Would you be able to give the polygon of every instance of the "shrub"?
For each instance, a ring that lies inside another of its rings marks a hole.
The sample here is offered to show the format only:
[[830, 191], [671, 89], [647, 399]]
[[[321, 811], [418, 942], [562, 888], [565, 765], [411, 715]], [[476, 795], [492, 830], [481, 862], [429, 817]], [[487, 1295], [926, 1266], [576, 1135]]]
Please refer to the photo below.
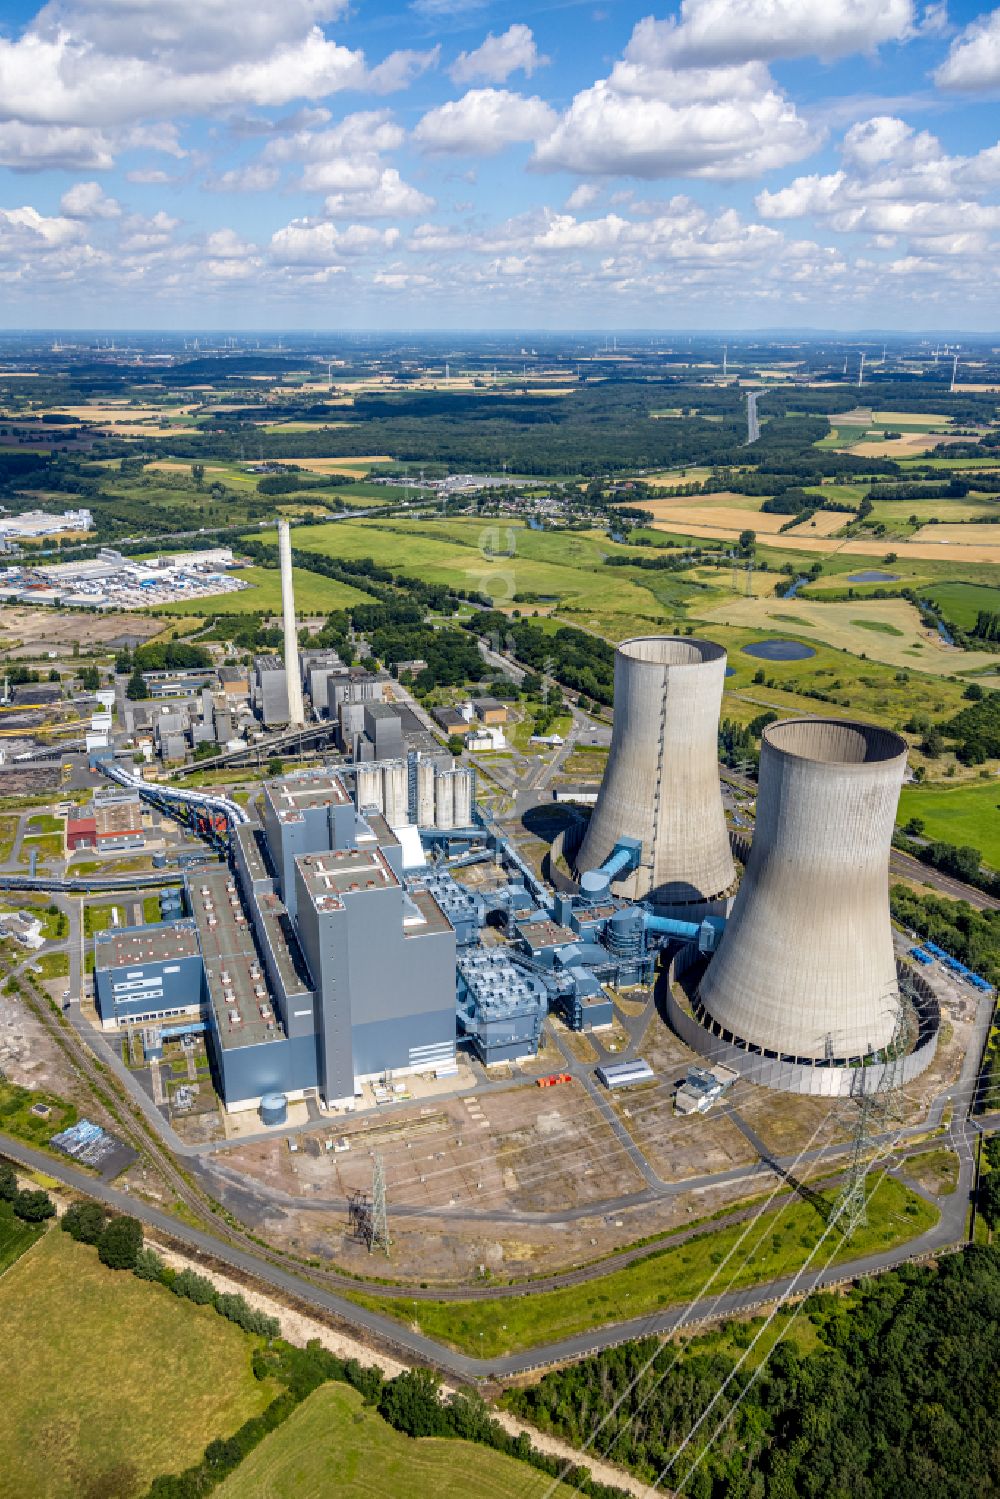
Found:
[[22, 1190], [17, 1193], [13, 1200], [12, 1205], [15, 1215], [24, 1222], [39, 1223], [54, 1216], [56, 1211], [55, 1206], [48, 1194], [42, 1190]]
[[63, 1216], [60, 1227], [78, 1241], [93, 1245], [98, 1243], [107, 1223], [105, 1211], [97, 1202], [85, 1201], [72, 1204]]
[[113, 1219], [106, 1226], [98, 1242], [98, 1251], [101, 1262], [113, 1269], [134, 1269], [143, 1243], [142, 1227], [138, 1220], [129, 1216], [121, 1216]]
[[13, 1167], [7, 1163], [0, 1163], [0, 1200], [12, 1202], [18, 1193], [17, 1177]]

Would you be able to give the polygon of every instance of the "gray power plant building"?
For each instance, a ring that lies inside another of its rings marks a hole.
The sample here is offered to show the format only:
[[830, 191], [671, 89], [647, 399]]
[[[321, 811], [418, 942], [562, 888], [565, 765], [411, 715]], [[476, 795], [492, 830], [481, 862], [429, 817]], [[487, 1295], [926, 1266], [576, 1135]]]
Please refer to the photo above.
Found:
[[[871, 725], [827, 719], [773, 722], [763, 732], [756, 825], [747, 868], [719, 946], [701, 980], [696, 996], [696, 1015], [706, 1037], [727, 1043], [726, 1059], [743, 1058], [740, 1071], [772, 1086], [830, 1093], [848, 1091], [852, 1071], [893, 1039], [899, 1002], [888, 893], [888, 860], [907, 747], [900, 735]], [[825, 1074], [812, 1088], [801, 1074], [812, 1067]]]
[[623, 641], [615, 653], [613, 733], [610, 754], [597, 803], [575, 863], [578, 875], [607, 863], [623, 839], [641, 845], [637, 858], [613, 884], [613, 892], [674, 911], [715, 906], [731, 892], [735, 875], [719, 785], [717, 736], [726, 664], [725, 650], [709, 641], [656, 635]]

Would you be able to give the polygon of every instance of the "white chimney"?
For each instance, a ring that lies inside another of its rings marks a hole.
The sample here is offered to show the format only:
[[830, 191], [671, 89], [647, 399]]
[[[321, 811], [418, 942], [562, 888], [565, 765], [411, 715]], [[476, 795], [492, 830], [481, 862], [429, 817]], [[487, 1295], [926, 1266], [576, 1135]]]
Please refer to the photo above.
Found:
[[300, 728], [304, 726], [304, 716], [293, 588], [290, 528], [287, 520], [279, 519], [277, 523], [278, 531], [282, 602], [284, 645], [284, 659], [288, 702], [289, 728]]

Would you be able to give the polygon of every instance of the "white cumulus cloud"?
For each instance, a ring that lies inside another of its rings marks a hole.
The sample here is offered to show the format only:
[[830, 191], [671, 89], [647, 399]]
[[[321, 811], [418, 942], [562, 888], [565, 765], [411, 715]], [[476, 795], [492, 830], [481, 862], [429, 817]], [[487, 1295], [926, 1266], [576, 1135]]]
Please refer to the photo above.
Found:
[[476, 82], [503, 83], [514, 72], [523, 71], [528, 78], [539, 67], [547, 64], [549, 59], [539, 54], [532, 30], [522, 23], [514, 23], [500, 36], [490, 32], [480, 46], [472, 51], [461, 53], [449, 69], [449, 74], [453, 81], [460, 86]]
[[111, 219], [119, 217], [121, 213], [121, 207], [115, 199], [107, 196], [99, 183], [95, 181], [83, 181], [75, 184], [61, 196], [60, 207], [63, 214], [70, 218], [85, 219]]
[[526, 97], [511, 91], [485, 88], [470, 90], [461, 99], [448, 102], [429, 111], [418, 123], [413, 133], [414, 141], [428, 152], [482, 155], [494, 154], [512, 143], [535, 140], [549, 132], [557, 122], [555, 112], [539, 96]]
[[1000, 8], [976, 19], [953, 41], [946, 59], [933, 76], [939, 87], [958, 90], [992, 90], [1000, 86]]

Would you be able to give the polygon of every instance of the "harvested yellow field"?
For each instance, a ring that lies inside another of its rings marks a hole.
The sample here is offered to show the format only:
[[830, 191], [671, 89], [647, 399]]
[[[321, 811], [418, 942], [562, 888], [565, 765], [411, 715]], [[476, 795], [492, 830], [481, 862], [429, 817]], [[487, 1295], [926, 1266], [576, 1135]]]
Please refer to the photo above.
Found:
[[321, 474], [330, 473], [342, 474], [354, 477], [364, 477], [371, 465], [388, 463], [393, 460], [387, 455], [373, 455], [362, 457], [349, 457], [331, 458], [303, 457], [291, 459], [277, 459], [269, 460], [278, 464], [294, 466], [307, 471]]
[[914, 535], [914, 541], [945, 543], [964, 549], [969, 546], [992, 546], [1000, 550], [1000, 526], [981, 521], [973, 521], [964, 523], [955, 523], [947, 522], [922, 526]]
[[997, 656], [987, 652], [964, 651], [946, 645], [935, 631], [925, 630], [915, 607], [903, 599], [861, 599], [825, 602], [798, 598], [789, 599], [769, 598], [735, 598], [699, 612], [701, 618], [709, 622], [790, 634], [797, 637], [818, 639], [831, 647], [897, 667], [947, 675], [961, 667], [963, 672], [998, 666]]
[[53, 413], [70, 416], [78, 420], [104, 424], [117, 425], [123, 422], [135, 422], [164, 419], [189, 414], [198, 408], [192, 405], [158, 407], [130, 405], [127, 401], [107, 401], [99, 404], [52, 407]]
[[[686, 497], [679, 499], [659, 499], [645, 502], [643, 508], [652, 511], [655, 524], [665, 523], [684, 529], [691, 525], [708, 525], [712, 527], [712, 534], [725, 535], [737, 535], [746, 528], [759, 533], [774, 534], [790, 519], [787, 515], [770, 514], [734, 503], [749, 497], [719, 494], [711, 497], [716, 503], [708, 507], [698, 500]], [[732, 503], [717, 503], [728, 500]]]
[[852, 452], [857, 456], [870, 457], [905, 457], [922, 455], [939, 445], [966, 441], [967, 439], [946, 436], [938, 433], [903, 432], [899, 438], [886, 441], [880, 437], [864, 437], [852, 445], [835, 449], [835, 451]]
[[798, 523], [789, 529], [788, 535], [798, 535], [827, 537], [835, 535], [843, 526], [853, 519], [851, 515], [843, 512], [827, 511], [818, 511], [810, 519]]
[[920, 413], [893, 411], [875, 411], [873, 415], [873, 420], [881, 424], [898, 423], [912, 425], [925, 424], [929, 426], [937, 425], [948, 426], [952, 425], [952, 418], [949, 414], [920, 412]]
[[643, 475], [643, 482], [654, 488], [663, 487], [673, 487], [680, 484], [691, 482], [700, 482], [709, 477], [711, 470], [706, 467], [692, 467], [685, 470], [663, 471]]
[[[788, 533], [778, 537], [768, 536], [767, 541], [786, 551], [799, 551], [820, 554], [842, 554], [869, 557], [882, 557], [890, 547], [900, 558], [922, 561], [956, 561], [1000, 564], [1000, 536], [993, 545], [968, 545], [958, 549], [952, 545], [919, 541], [893, 541], [889, 544], [884, 537], [844, 541], [807, 534], [798, 536]], [[656, 519], [653, 523], [653, 529], [687, 535], [701, 539], [732, 540], [733, 531], [716, 525], [686, 522], [682, 525]], [[928, 534], [935, 534], [941, 527], [934, 527]]]

